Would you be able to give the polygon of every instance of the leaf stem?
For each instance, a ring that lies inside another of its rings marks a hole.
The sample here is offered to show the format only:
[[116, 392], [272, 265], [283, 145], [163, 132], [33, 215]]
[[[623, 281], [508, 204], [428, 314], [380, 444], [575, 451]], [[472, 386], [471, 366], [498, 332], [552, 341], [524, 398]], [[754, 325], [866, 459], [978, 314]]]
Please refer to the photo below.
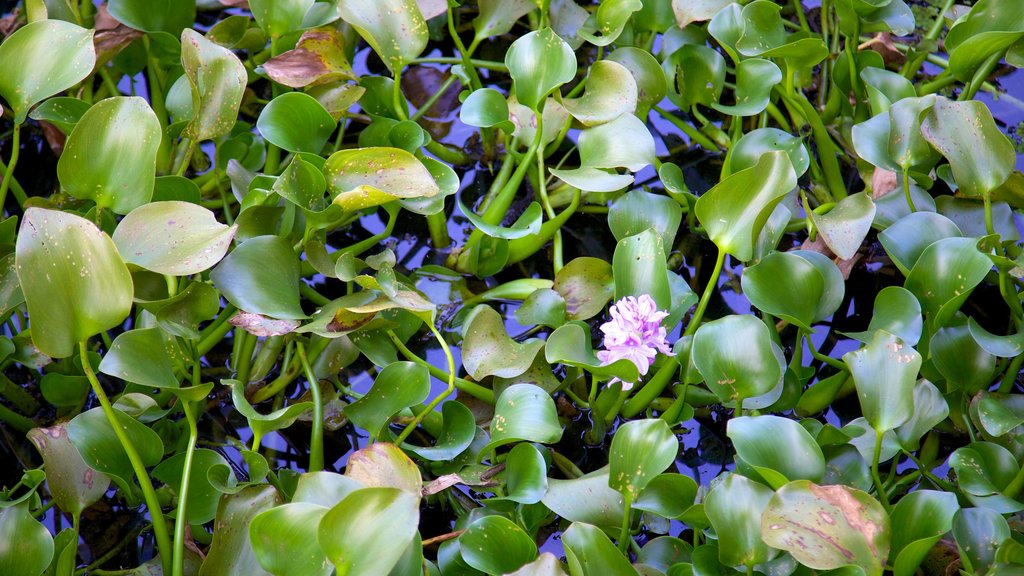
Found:
[[721, 148], [710, 139], [690, 124], [679, 118], [670, 112], [654, 105], [652, 109], [672, 124], [684, 132], [691, 141], [695, 142], [707, 151], [714, 153], [720, 152]]
[[187, 516], [187, 502], [190, 486], [191, 473], [194, 453], [198, 435], [196, 418], [191, 409], [190, 403], [181, 398], [182, 406], [189, 428], [189, 435], [183, 464], [181, 486], [179, 491], [177, 511], [175, 521], [174, 544], [174, 562], [172, 576], [184, 576], [184, 550], [185, 530], [188, 525]]
[[909, 208], [912, 213], [917, 211], [911, 193], [911, 189], [909, 183], [909, 169], [904, 168], [902, 171], [902, 184], [905, 197]]
[[15, 123], [12, 136], [12, 151], [10, 160], [4, 172], [2, 180], [0, 183], [0, 215], [2, 215], [8, 189], [16, 167], [20, 154], [20, 135], [21, 123]]
[[871, 475], [880, 501], [887, 512], [891, 511], [887, 494], [884, 486], [881, 480], [879, 472], [879, 463], [884, 433], [875, 430], [875, 441], [871, 469]]
[[405, 440], [424, 418], [429, 413], [446, 398], [454, 392], [455, 388], [455, 368], [454, 359], [450, 350], [446, 342], [443, 337], [434, 325], [432, 319], [425, 322], [439, 343], [446, 357], [448, 365], [449, 372], [448, 376], [447, 389], [432, 400], [423, 411], [416, 415], [397, 438], [395, 444], [399, 445]]
[[717, 281], [721, 273], [724, 263], [727, 254], [720, 248], [716, 248], [717, 252], [716, 260], [714, 268], [695, 311], [683, 336], [691, 336], [697, 329], [709, 302], [711, 294], [717, 286]]
[[295, 349], [310, 388], [310, 392], [313, 402], [312, 427], [310, 445], [309, 467], [307, 471], [312, 472], [322, 471], [324, 465], [323, 440], [323, 404], [318, 380], [315, 375], [308, 360], [303, 343], [295, 340]]
[[161, 561], [164, 574], [172, 572], [173, 547], [161, 507], [152, 483], [139, 454], [118, 418], [89, 361], [86, 339], [79, 342], [79, 352], [83, 370], [119, 442], [124, 449], [141, 488], [152, 522], [152, 527]]
[[[398, 337], [394, 332], [389, 330], [387, 334], [400, 353], [408, 360], [426, 367], [432, 376], [443, 381], [447, 381], [451, 375], [436, 367], [412, 352]], [[493, 391], [478, 384], [461, 378], [454, 377], [455, 386], [458, 390], [490, 404], [494, 404], [495, 400]]]
[[628, 550], [628, 545], [630, 538], [630, 533], [632, 510], [632, 495], [628, 493], [624, 495], [624, 516], [618, 544], [619, 550], [624, 554], [626, 554]]

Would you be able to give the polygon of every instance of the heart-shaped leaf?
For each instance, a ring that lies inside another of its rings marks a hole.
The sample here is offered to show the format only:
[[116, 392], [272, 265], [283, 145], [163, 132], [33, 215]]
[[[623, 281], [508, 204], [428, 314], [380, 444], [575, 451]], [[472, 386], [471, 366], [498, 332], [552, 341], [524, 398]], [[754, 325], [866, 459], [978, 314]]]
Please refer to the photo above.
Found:
[[586, 83], [586, 90], [581, 97], [574, 99], [567, 99], [562, 102], [564, 106], [574, 118], [586, 126], [593, 126], [611, 121], [623, 114], [633, 114], [636, 110], [638, 95], [638, 88], [634, 77], [625, 66], [610, 60], [600, 60], [592, 65]]
[[953, 312], [959, 308], [992, 267], [991, 260], [977, 249], [975, 239], [951, 237], [939, 240], [928, 246], [917, 260], [907, 277], [905, 287], [917, 296], [925, 313], [934, 315], [948, 306]]
[[702, 325], [694, 334], [691, 355], [692, 360], [710, 390], [723, 402], [738, 402], [759, 396], [772, 390], [782, 379], [783, 371], [775, 352], [766, 326], [755, 317], [747, 315], [731, 315]]
[[882, 330], [876, 330], [869, 344], [858, 350], [849, 352], [843, 356], [853, 378], [864, 416], [878, 434], [891, 430], [910, 419], [914, 411], [913, 390], [917, 375], [921, 365], [921, 355], [897, 337]]
[[290, 152], [305, 152], [319, 154], [336, 127], [336, 121], [320, 102], [307, 94], [300, 92], [287, 92], [271, 100], [262, 110], [257, 121], [257, 128], [267, 141]]
[[893, 531], [890, 556], [894, 558], [894, 575], [899, 576], [912, 576], [931, 549], [943, 535], [950, 531], [954, 515], [960, 508], [955, 495], [951, 493], [928, 490], [917, 490], [906, 495], [894, 507], [891, 515], [892, 525], [900, 528]]
[[579, 478], [567, 480], [549, 478], [548, 489], [542, 500], [545, 506], [563, 518], [575, 522], [583, 522], [595, 525], [608, 530], [614, 530], [621, 527], [624, 511], [624, 500], [621, 494], [609, 486], [609, 467], [604, 467]]
[[627, 501], [633, 502], [652, 479], [661, 473], [673, 463], [679, 450], [679, 443], [664, 420], [658, 419], [634, 420], [620, 426], [613, 437], [609, 454], [609, 486], [623, 494]]
[[99, 366], [99, 371], [138, 385], [151, 388], [178, 388], [180, 384], [174, 373], [174, 366], [168, 353], [168, 348], [163, 332], [158, 328], [128, 330], [117, 336]]
[[513, 91], [518, 102], [535, 111], [549, 94], [560, 86], [572, 80], [576, 74], [576, 57], [570, 46], [549, 28], [545, 28], [522, 35], [510, 46], [505, 56], [505, 62], [513, 81]]
[[566, 312], [570, 320], [587, 320], [601, 312], [614, 295], [614, 279], [611, 265], [604, 260], [591, 257], [578, 257], [569, 262], [556, 274], [552, 288], [562, 296], [566, 304]]
[[261, 513], [281, 504], [281, 497], [275, 488], [266, 484], [245, 487], [239, 492], [222, 498], [217, 511], [213, 541], [200, 571], [199, 576], [211, 576], [231, 573], [248, 574], [254, 576], [269, 576], [269, 573], [263, 570], [254, 553], [249, 537], [249, 531], [252, 519]]
[[507, 334], [501, 316], [490, 306], [483, 305], [474, 310], [466, 324], [462, 354], [462, 360], [467, 372], [477, 380], [490, 375], [509, 378], [519, 375], [527, 370], [540, 349], [544, 347], [544, 342], [538, 339], [531, 339], [521, 343], [512, 340]]
[[194, 115], [182, 133], [196, 142], [212, 139], [230, 133], [237, 120], [239, 108], [248, 79], [245, 67], [233, 52], [210, 41], [190, 28], [185, 28], [181, 36], [181, 62], [191, 87]]
[[1013, 145], [997, 127], [987, 106], [979, 101], [954, 102], [944, 98], [937, 98], [934, 105], [920, 126], [926, 140], [946, 157], [950, 164], [954, 178], [962, 193], [971, 196], [987, 196], [1007, 180], [1015, 164]]
[[508, 574], [537, 557], [537, 547], [532, 538], [516, 524], [504, 517], [491, 515], [483, 517], [470, 524], [459, 538], [463, 560], [472, 567], [489, 574]]
[[631, 566], [628, 560], [616, 547], [602, 530], [596, 526], [580, 522], [574, 522], [565, 532], [562, 537], [569, 566], [570, 573], [582, 576], [638, 576], [637, 570]]
[[758, 309], [783, 318], [808, 331], [812, 330], [811, 325], [824, 319], [834, 313], [842, 301], [845, 286], [840, 270], [827, 258], [819, 259], [805, 251], [772, 252], [755, 265], [746, 269], [741, 279], [743, 292]]
[[751, 566], [765, 562], [777, 555], [777, 551], [769, 547], [761, 538], [761, 517], [773, 495], [772, 490], [762, 484], [733, 473], [728, 473], [715, 484], [708, 493], [704, 502], [704, 509], [708, 519], [718, 535], [726, 536], [719, 539], [718, 558], [723, 565], [736, 567], [746, 565]]
[[276, 576], [327, 576], [332, 573], [332, 569], [317, 539], [321, 523], [328, 511], [324, 506], [302, 502], [293, 502], [264, 511], [253, 518], [249, 526], [249, 536], [253, 552], [261, 567]]
[[339, 575], [374, 574], [387, 574], [399, 561], [406, 548], [416, 536], [420, 513], [418, 498], [402, 490], [391, 488], [366, 488], [352, 493], [329, 511], [320, 522], [318, 534], [319, 546], [334, 565]]
[[49, 428], [34, 428], [27, 435], [43, 457], [48, 486], [54, 500], [62, 511], [77, 516], [85, 509], [101, 499], [109, 486], [111, 480], [108, 476], [89, 467], [83, 459], [69, 437], [66, 423], [61, 423]]
[[122, 219], [115, 230], [112, 239], [125, 262], [162, 274], [181, 276], [196, 274], [210, 268], [222, 259], [227, 252], [237, 227], [221, 224], [210, 210], [188, 202], [170, 201], [166, 202], [154, 202], [138, 207]]
[[727, 434], [735, 446], [738, 458], [751, 467], [772, 487], [777, 489], [789, 481], [801, 479], [820, 481], [825, 472], [825, 461], [820, 448], [808, 431], [794, 420], [771, 415], [732, 418], [727, 425]]
[[410, 362], [397, 362], [389, 364], [377, 375], [371, 388], [363, 397], [345, 407], [345, 414], [358, 426], [376, 436], [380, 436], [382, 430], [396, 413], [423, 402], [430, 393], [430, 378], [427, 369], [421, 365]]
[[29, 509], [29, 502], [25, 501], [17, 505], [0, 508], [0, 537], [9, 544], [0, 551], [0, 569], [5, 574], [29, 576], [40, 576], [49, 565], [54, 554], [54, 541], [46, 527], [34, 518]]
[[562, 437], [562, 428], [559, 422], [554, 402], [544, 390], [532, 384], [512, 384], [499, 395], [495, 404], [494, 415], [490, 427], [491, 440], [481, 452], [485, 453], [500, 446], [518, 441], [525, 441], [549, 444], [557, 442]]
[[210, 274], [210, 278], [226, 299], [240, 309], [279, 319], [306, 319], [299, 302], [299, 261], [289, 242], [279, 236], [260, 236], [246, 241], [228, 254]]

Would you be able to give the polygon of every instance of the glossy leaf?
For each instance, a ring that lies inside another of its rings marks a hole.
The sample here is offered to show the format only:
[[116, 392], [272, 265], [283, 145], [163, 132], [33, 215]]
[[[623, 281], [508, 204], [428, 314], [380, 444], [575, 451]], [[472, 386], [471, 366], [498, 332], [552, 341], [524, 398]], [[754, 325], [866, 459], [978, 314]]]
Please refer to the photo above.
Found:
[[1024, 509], [1024, 503], [1016, 499], [1016, 495], [1011, 496], [1004, 493], [1007, 487], [1014, 481], [1014, 477], [1020, 473], [1020, 467], [1011, 452], [1002, 446], [988, 442], [978, 441], [957, 449], [949, 457], [948, 464], [957, 473], [957, 482], [961, 491], [973, 505], [988, 508], [1000, 513], [1012, 513]]
[[536, 111], [547, 95], [575, 77], [576, 69], [576, 57], [572, 49], [556, 34], [549, 27], [522, 35], [510, 46], [505, 56], [505, 62], [513, 81], [513, 91], [518, 102]]
[[463, 215], [478, 229], [492, 238], [510, 240], [539, 234], [542, 222], [542, 210], [540, 204], [532, 202], [513, 224], [507, 228], [499, 225], [490, 224], [463, 204], [461, 200], [457, 198], [457, 203]]
[[443, 192], [428, 167], [407, 151], [395, 148], [376, 147], [342, 150], [331, 155], [324, 166], [324, 171], [334, 203], [348, 212], [400, 199], [431, 198]]
[[641, 118], [646, 118], [651, 107], [659, 103], [667, 94], [668, 88], [665, 76], [657, 60], [647, 51], [632, 46], [623, 46], [615, 50], [607, 56], [607, 60], [619, 63], [629, 70], [633, 77], [637, 86], [637, 98], [636, 115]]
[[258, 25], [268, 34], [272, 37], [278, 37], [297, 30], [301, 28], [305, 15], [314, 4], [314, 0], [250, 0], [250, 6], [252, 14]]
[[914, 295], [904, 288], [897, 286], [891, 286], [883, 289], [876, 295], [870, 323], [866, 331], [857, 333], [847, 333], [846, 335], [864, 343], [870, 342], [875, 332], [881, 330], [897, 336], [908, 346], [916, 346], [921, 336], [923, 328], [923, 323], [920, 304]]
[[681, 29], [693, 22], [698, 22], [710, 20], [721, 10], [733, 2], [729, 0], [672, 0], [672, 8], [678, 25]]
[[662, 71], [669, 83], [668, 95], [671, 101], [683, 110], [687, 110], [697, 104], [711, 106], [717, 103], [724, 88], [726, 73], [726, 64], [722, 54], [702, 44], [684, 44], [661, 63]]
[[621, 525], [624, 513], [624, 497], [609, 486], [609, 470], [607, 466], [578, 478], [566, 480], [549, 478], [547, 491], [542, 500], [545, 506], [563, 518], [575, 522], [583, 522], [595, 525], [608, 530], [618, 529]]
[[320, 102], [305, 93], [299, 92], [287, 92], [271, 100], [261, 112], [256, 125], [262, 136], [269, 142], [291, 152], [305, 152], [319, 154], [335, 129], [336, 121]]
[[795, 421], [787, 418], [769, 415], [732, 418], [728, 423], [727, 434], [735, 446], [738, 458], [753, 468], [773, 488], [777, 489], [789, 481], [802, 479], [820, 482], [825, 472], [825, 461], [820, 448], [808, 431]]
[[0, 536], [6, 544], [0, 551], [0, 570], [5, 574], [24, 576], [39, 576], [46, 570], [54, 553], [54, 544], [53, 539], [46, 527], [34, 518], [27, 501], [17, 505], [0, 508]]
[[418, 498], [421, 492], [422, 478], [416, 464], [399, 448], [393, 444], [384, 442], [377, 442], [351, 454], [344, 475], [368, 487], [383, 487], [399, 489]]
[[587, 320], [601, 312], [614, 295], [614, 282], [611, 265], [601, 259], [590, 257], [578, 257], [567, 263], [555, 276], [552, 288], [562, 296], [566, 304], [566, 312], [570, 320]]
[[184, 28], [190, 27], [195, 20], [196, 10], [196, 2], [192, 0], [159, 0], [153, 1], [131, 0], [113, 0], [108, 3], [109, 14], [120, 22], [131, 28], [145, 32], [165, 32], [177, 37]]
[[746, 269], [741, 279], [743, 292], [758, 309], [785, 319], [807, 331], [812, 331], [811, 326], [834, 313], [841, 303], [844, 287], [841, 274], [832, 262], [827, 259], [818, 267], [807, 251], [772, 252], [755, 265]]
[[776, 128], [759, 128], [745, 134], [732, 147], [728, 158], [727, 169], [723, 171], [723, 175], [742, 170], [755, 166], [764, 153], [774, 151], [786, 151], [797, 177], [803, 175], [809, 167], [810, 162], [807, 150], [802, 139]]
[[174, 373], [174, 368], [163, 333], [157, 328], [128, 330], [117, 336], [99, 366], [99, 371], [134, 384], [150, 388], [179, 388], [180, 384]]
[[694, 335], [691, 353], [693, 363], [704, 379], [709, 389], [723, 402], [746, 400], [766, 393], [775, 388], [783, 376], [783, 370], [773, 350], [767, 327], [757, 319], [748, 315], [731, 315], [702, 325]]
[[960, 229], [950, 220], [944, 216], [930, 212], [915, 212], [900, 219], [879, 234], [879, 240], [894, 263], [905, 276], [910, 274], [921, 255], [933, 242], [946, 238], [963, 236]]
[[307, 503], [290, 503], [264, 511], [253, 518], [249, 526], [249, 532], [252, 550], [261, 567], [276, 576], [327, 576], [333, 571], [317, 539], [321, 522], [328, 511], [326, 507]]
[[979, 101], [954, 102], [939, 97], [921, 125], [921, 130], [926, 140], [943, 154], [950, 163], [954, 179], [963, 193], [970, 196], [986, 196], [1007, 180], [1014, 166], [1015, 160], [1013, 146], [997, 127], [987, 106]]
[[515, 313], [516, 321], [523, 325], [542, 325], [557, 328], [566, 322], [566, 303], [562, 296], [557, 292], [551, 289], [538, 289], [529, 295]]
[[185, 128], [183, 134], [196, 142], [216, 138], [230, 132], [234, 126], [238, 115], [238, 111], [247, 82], [247, 72], [238, 57], [229, 50], [213, 43], [194, 30], [186, 27], [181, 36], [181, 51], [182, 65], [191, 87], [194, 116]]
[[345, 414], [358, 426], [368, 431], [375, 436], [379, 436], [389, 421], [402, 410], [423, 402], [430, 393], [430, 378], [427, 369], [421, 365], [410, 362], [396, 362], [388, 365], [377, 375], [371, 388], [363, 397], [345, 407]]
[[562, 537], [568, 561], [570, 573], [574, 576], [636, 576], [638, 573], [618, 550], [605, 533], [598, 527], [580, 522], [574, 522], [565, 532]]
[[655, 194], [640, 190], [633, 190], [620, 197], [610, 208], [608, 214], [608, 225], [616, 240], [620, 241], [627, 237], [639, 234], [650, 228], [655, 230], [661, 237], [662, 241], [661, 245], [671, 247], [675, 245], [675, 239], [682, 217], [682, 210], [678, 203], [667, 196]]
[[325, 515], [320, 523], [318, 539], [320, 547], [335, 567], [339, 576], [363, 574], [387, 574], [399, 561], [405, 549], [416, 537], [419, 518], [418, 498], [404, 491], [393, 488], [367, 488], [353, 492]]
[[577, 99], [567, 99], [562, 102], [564, 106], [574, 118], [586, 126], [593, 126], [611, 121], [623, 114], [631, 114], [636, 111], [638, 96], [638, 89], [635, 79], [628, 69], [619, 63], [609, 60], [600, 60], [592, 65], [587, 80], [585, 93]]
[[889, 554], [891, 533], [889, 517], [879, 503], [869, 495], [861, 491], [843, 486], [819, 486], [807, 480], [797, 480], [777, 490], [761, 519], [763, 539], [770, 545], [788, 552], [804, 565], [817, 570], [829, 570], [851, 565], [861, 567], [867, 575], [881, 576]]
[[510, 133], [515, 127], [509, 119], [509, 105], [504, 95], [492, 88], [482, 88], [472, 92], [462, 104], [459, 115], [462, 122], [470, 126], [483, 127], [498, 127]]
[[73, 214], [39, 208], [30, 208], [25, 211], [16, 247], [16, 263], [18, 275], [32, 321], [32, 340], [39, 350], [52, 357], [66, 357], [73, 354], [78, 342], [118, 325], [127, 317], [132, 303], [133, 287], [131, 278], [112, 241], [92, 223]]
[[58, 162], [57, 173], [62, 185], [68, 193], [80, 199], [93, 200], [98, 207], [110, 209], [119, 214], [126, 214], [150, 201], [154, 189], [157, 154], [161, 139], [160, 124], [155, 114], [143, 98], [135, 97], [114, 97], [102, 100], [93, 105], [81, 118], [66, 142], [65, 149]]
[[688, 476], [671, 472], [666, 472], [653, 477], [633, 503], [633, 508], [653, 513], [666, 518], [678, 518], [682, 516], [693, 506], [698, 490], [696, 482]]
[[949, 407], [946, 400], [937, 387], [927, 380], [920, 379], [914, 387], [914, 412], [911, 418], [895, 430], [902, 447], [909, 451], [918, 450], [920, 443], [920, 439], [937, 425], [945, 420], [949, 414]]
[[246, 574], [254, 576], [270, 576], [259, 564], [249, 538], [249, 530], [254, 517], [281, 504], [281, 496], [271, 485], [256, 485], [244, 488], [236, 494], [224, 496], [219, 504], [214, 527], [213, 541], [200, 571], [199, 576], [210, 576], [233, 573]]
[[972, 395], [987, 387], [995, 376], [996, 368], [996, 357], [990, 354], [975, 341], [967, 325], [942, 327], [933, 334], [928, 346], [934, 365], [947, 381], [947, 386], [959, 388]]
[[996, 511], [985, 508], [967, 508], [957, 511], [953, 518], [952, 532], [961, 553], [961, 560], [966, 560], [976, 574], [987, 574], [995, 559], [996, 552], [1000, 544], [1011, 537], [1011, 532], [1006, 520]]
[[[190, 523], [199, 524], [209, 522], [215, 518], [221, 494], [208, 479], [208, 471], [216, 465], [227, 465], [227, 461], [219, 453], [212, 450], [199, 448], [195, 450], [192, 456], [188, 498], [184, 504], [186, 512], [185, 516]], [[163, 461], [152, 472], [152, 476], [165, 484], [179, 495], [183, 481], [185, 453], [178, 453]]]
[[718, 557], [722, 564], [733, 567], [760, 564], [773, 558], [778, 553], [761, 540], [761, 513], [766, 509], [772, 496], [772, 490], [761, 484], [734, 473], [728, 473], [715, 484], [708, 493], [704, 502], [704, 510], [716, 533], [723, 536], [719, 541]]
[[952, 493], [927, 490], [918, 490], [904, 496], [894, 507], [891, 516], [893, 526], [898, 527], [892, 534], [891, 551], [895, 576], [912, 576], [926, 556], [929, 550], [951, 529], [953, 518], [959, 507], [956, 497]]
[[758, 234], [774, 208], [796, 184], [796, 176], [785, 152], [770, 152], [763, 155], [754, 167], [734, 173], [700, 197], [696, 204], [696, 215], [707, 231], [710, 238], [720, 249], [742, 261], [749, 260]]
[[279, 319], [301, 319], [306, 317], [299, 304], [299, 262], [290, 244], [279, 236], [262, 236], [248, 240], [231, 252], [210, 274], [210, 278], [226, 299], [240, 309]]
[[921, 355], [897, 337], [879, 329], [866, 346], [843, 356], [853, 378], [863, 415], [878, 434], [895, 428], [910, 419], [914, 411], [913, 398], [913, 389], [921, 363]]
[[849, 196], [841, 200], [827, 213], [819, 215], [812, 211], [809, 216], [817, 229], [823, 241], [840, 259], [848, 260], [854, 257], [870, 230], [875, 214], [875, 204], [867, 193], [857, 193]]
[[23, 122], [31, 107], [49, 97], [70, 88], [84, 79], [92, 72], [96, 59], [93, 43], [93, 31], [59, 20], [42, 20], [29, 23], [13, 33], [0, 44], [0, 62], [6, 62], [5, 72], [0, 79], [0, 94], [13, 112], [15, 123]]
[[508, 336], [500, 315], [491, 307], [484, 305], [477, 308], [468, 320], [465, 328], [462, 355], [463, 364], [470, 375], [477, 379], [491, 375], [503, 377], [513, 377], [525, 372], [545, 343], [538, 339], [531, 339], [521, 343], [514, 341]]
[[311, 404], [307, 402], [295, 403], [265, 415], [257, 412], [245, 397], [244, 384], [234, 380], [225, 380], [221, 382], [230, 387], [234, 406], [246, 419], [254, 434], [254, 443], [258, 444], [263, 435], [269, 432], [289, 427], [303, 412], [311, 408]]
[[[110, 476], [122, 489], [127, 490], [134, 477], [134, 471], [123, 446], [122, 446], [102, 409], [95, 408], [80, 414], [71, 420], [67, 427], [68, 435], [88, 467]], [[159, 463], [163, 455], [164, 447], [160, 438], [153, 430], [121, 411], [115, 408], [114, 411], [125, 432], [132, 441], [143, 464], [150, 467]]]
[[620, 426], [613, 437], [609, 453], [609, 486], [623, 494], [628, 501], [633, 502], [652, 479], [661, 473], [673, 463], [679, 450], [679, 443], [664, 420], [657, 419], [634, 420]]
[[506, 471], [504, 476], [506, 492], [506, 499], [522, 504], [534, 504], [541, 501], [548, 487], [548, 480], [546, 476], [547, 463], [540, 451], [534, 445], [523, 442], [515, 445], [509, 452], [506, 462]]
[[459, 538], [463, 558], [468, 565], [489, 574], [505, 574], [516, 570], [537, 556], [537, 547], [532, 538], [517, 525], [504, 517], [491, 515], [483, 517], [470, 524]]
[[74, 515], [78, 514], [102, 498], [110, 484], [110, 477], [91, 468], [87, 465], [69, 437], [66, 423], [59, 423], [52, 427], [31, 429], [27, 435], [43, 458], [49, 490], [58, 507], [64, 512]]
[[1024, 12], [1019, 4], [985, 0], [976, 3], [964, 17], [956, 20], [955, 24], [950, 28], [945, 40], [946, 48], [950, 54], [950, 69], [956, 78], [966, 81], [971, 79], [987, 58], [1003, 53], [1024, 35]]
[[576, 33], [591, 43], [598, 46], [606, 46], [615, 41], [621, 34], [627, 22], [633, 13], [643, 8], [643, 3], [639, 0], [604, 0], [598, 8], [583, 24]]
[[428, 29], [420, 9], [414, 0], [384, 0], [367, 3], [360, 0], [339, 0], [338, 10], [343, 20], [353, 26], [373, 49], [393, 73], [398, 72], [413, 59], [420, 55], [428, 42]]
[[627, 296], [649, 295], [655, 302], [660, 310], [670, 309], [671, 295], [668, 277], [665, 266], [665, 249], [661, 235], [656, 230], [649, 228], [637, 234], [623, 238], [617, 243], [612, 264], [615, 281], [615, 297], [617, 301]]
[[933, 243], [926, 248], [912, 268], [904, 286], [918, 297], [926, 314], [934, 314], [948, 306], [955, 310], [963, 303], [988, 272], [992, 265], [988, 257], [977, 250], [975, 240], [968, 238], [946, 238]]
[[465, 405], [458, 402], [445, 402], [442, 406], [442, 429], [433, 446], [421, 446], [403, 445], [403, 449], [416, 454], [422, 458], [432, 461], [443, 461], [452, 460], [470, 447], [474, 440], [477, 430], [475, 418], [472, 412]]
[[737, 86], [735, 92], [735, 102], [731, 105], [712, 103], [711, 107], [724, 114], [736, 116], [749, 116], [759, 114], [769, 105], [772, 88], [782, 80], [782, 73], [778, 66], [771, 61], [759, 58], [748, 58], [741, 61], [737, 66]]
[[323, 85], [341, 80], [357, 80], [356, 75], [352, 70], [345, 52], [345, 41], [343, 35], [336, 29], [328, 27], [305, 31], [294, 48], [264, 62], [263, 68], [271, 79], [280, 84], [294, 88]]
[[549, 395], [540, 388], [531, 384], [513, 384], [507, 388], [498, 396], [494, 409], [494, 416], [491, 422], [490, 431], [491, 439], [483, 452], [517, 441], [526, 441], [549, 445], [556, 442], [562, 437], [562, 428], [559, 422], [554, 402]]
[[536, 8], [536, 4], [529, 0], [479, 0], [479, 14], [472, 22], [475, 32], [475, 39], [479, 40], [490, 37], [503, 35], [509, 32], [518, 20]]
[[125, 262], [162, 274], [181, 276], [196, 274], [212, 267], [224, 257], [238, 227], [221, 224], [210, 210], [187, 202], [172, 201], [168, 202], [154, 202], [138, 207], [122, 219], [115, 230], [112, 239]]
[[518, 570], [509, 574], [508, 576], [564, 576], [565, 574], [561, 563], [556, 556], [549, 552], [544, 552], [537, 557], [537, 559], [523, 566]]
[[655, 151], [654, 140], [644, 122], [631, 114], [623, 114], [614, 120], [582, 131], [579, 138], [578, 146], [580, 154], [581, 166], [576, 169], [550, 169], [551, 174], [571, 185], [587, 191], [596, 192], [608, 192], [617, 190], [630, 184], [633, 180], [633, 176], [607, 172], [612, 169], [623, 168], [635, 172], [654, 162]]
[[545, 345], [545, 357], [547, 361], [552, 363], [556, 362], [584, 368], [594, 376], [610, 376], [619, 378], [625, 382], [636, 382], [639, 377], [637, 366], [629, 359], [620, 359], [610, 364], [606, 365], [598, 358], [592, 347], [589, 331], [579, 322], [571, 322], [559, 327], [548, 338]]

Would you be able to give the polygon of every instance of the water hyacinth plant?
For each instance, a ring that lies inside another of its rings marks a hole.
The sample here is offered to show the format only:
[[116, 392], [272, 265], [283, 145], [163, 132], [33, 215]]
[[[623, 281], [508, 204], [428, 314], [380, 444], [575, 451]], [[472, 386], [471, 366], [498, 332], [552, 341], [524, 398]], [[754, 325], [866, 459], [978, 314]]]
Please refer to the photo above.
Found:
[[0, 310], [0, 575], [375, 576], [1006, 575], [1024, 572], [1024, 413], [1020, 139], [1024, 54], [1024, 3], [1014, 0], [146, 0], [21, 0], [0, 13]]

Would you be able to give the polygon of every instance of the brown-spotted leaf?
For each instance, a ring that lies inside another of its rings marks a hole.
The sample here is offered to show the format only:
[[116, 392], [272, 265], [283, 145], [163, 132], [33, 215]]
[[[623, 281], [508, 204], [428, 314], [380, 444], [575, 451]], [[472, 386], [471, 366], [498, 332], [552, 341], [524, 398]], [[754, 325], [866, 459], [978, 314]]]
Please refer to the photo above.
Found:
[[881, 576], [889, 553], [891, 534], [889, 517], [879, 502], [865, 492], [842, 485], [819, 486], [807, 480], [798, 480], [781, 487], [771, 499], [762, 516], [761, 533], [763, 540], [769, 545], [789, 552], [797, 561], [815, 570], [829, 570], [851, 565], [861, 567], [868, 576]]
[[292, 332], [299, 326], [300, 322], [293, 320], [283, 320], [270, 318], [264, 315], [242, 311], [238, 313], [229, 320], [230, 324], [254, 335], [262, 337], [283, 335]]
[[327, 26], [307, 31], [303, 34], [294, 48], [266, 61], [263, 66], [269, 77], [277, 83], [294, 88], [319, 85], [339, 80], [356, 80], [357, 78], [346, 57], [344, 39], [335, 27]]
[[43, 457], [47, 479], [52, 497], [63, 512], [77, 514], [102, 498], [110, 483], [110, 477], [88, 466], [68, 436], [67, 423], [61, 423], [49, 428], [35, 428], [29, 431], [28, 436]]

